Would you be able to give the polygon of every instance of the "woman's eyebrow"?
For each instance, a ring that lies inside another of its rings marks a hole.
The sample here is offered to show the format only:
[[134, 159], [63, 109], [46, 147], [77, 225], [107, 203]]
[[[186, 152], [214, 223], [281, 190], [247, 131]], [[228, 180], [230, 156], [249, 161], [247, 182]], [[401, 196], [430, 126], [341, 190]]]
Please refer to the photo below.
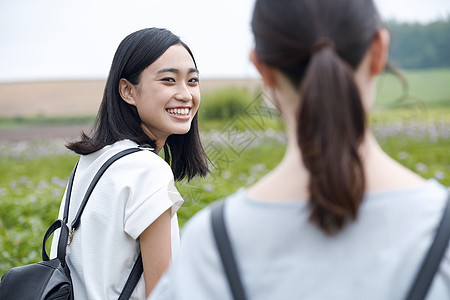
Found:
[[[157, 74], [164, 73], [168, 72], [177, 74], [180, 73], [180, 70], [175, 68], [164, 68], [157, 71]], [[198, 69], [196, 68], [190, 68], [187, 73], [189, 74], [192, 73], [199, 73]]]
[[188, 74], [193, 73], [199, 73], [199, 70], [196, 68], [190, 68], [188, 72]]

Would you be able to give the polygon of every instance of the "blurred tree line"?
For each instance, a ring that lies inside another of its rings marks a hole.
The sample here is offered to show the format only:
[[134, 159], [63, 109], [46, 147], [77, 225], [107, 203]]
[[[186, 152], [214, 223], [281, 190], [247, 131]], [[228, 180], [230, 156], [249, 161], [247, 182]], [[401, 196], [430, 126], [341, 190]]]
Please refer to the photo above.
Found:
[[425, 68], [450, 67], [450, 16], [445, 20], [435, 21], [427, 24], [413, 23], [400, 23], [396, 21], [387, 21], [386, 25], [391, 34], [390, 60], [394, 65], [403, 69], [416, 69]]

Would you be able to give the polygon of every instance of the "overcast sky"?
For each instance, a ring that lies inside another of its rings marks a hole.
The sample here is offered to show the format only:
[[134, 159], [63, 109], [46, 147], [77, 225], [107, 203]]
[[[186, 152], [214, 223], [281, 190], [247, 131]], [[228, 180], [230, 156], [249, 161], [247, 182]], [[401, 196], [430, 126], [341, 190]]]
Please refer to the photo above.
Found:
[[[106, 79], [115, 50], [122, 39], [131, 32], [147, 27], [164, 27], [179, 35], [192, 49], [197, 61], [201, 78], [219, 78], [228, 77], [241, 78], [254, 77], [256, 73], [248, 60], [247, 54], [253, 43], [249, 23], [254, 0], [229, 0], [225, 1], [203, 0], [169, 0], [163, 1], [141, 0], [0, 0], [0, 82], [38, 80], [85, 79]], [[450, 0], [375, 0], [384, 19], [394, 19], [401, 21], [426, 23], [438, 19], [446, 19], [450, 14]]]

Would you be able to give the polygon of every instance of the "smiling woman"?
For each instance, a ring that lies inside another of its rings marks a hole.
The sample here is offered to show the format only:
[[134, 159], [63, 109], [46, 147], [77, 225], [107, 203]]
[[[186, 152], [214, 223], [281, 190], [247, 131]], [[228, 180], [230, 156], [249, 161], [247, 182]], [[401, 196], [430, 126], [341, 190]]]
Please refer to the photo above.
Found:
[[184, 134], [189, 132], [192, 120], [196, 114], [200, 101], [200, 95], [198, 75], [198, 71], [190, 54], [184, 46], [178, 44], [172, 46], [152, 64], [142, 72], [139, 84], [135, 85], [124, 78], [120, 79], [119, 90], [122, 98], [129, 104], [135, 106], [142, 122], [142, 127], [145, 133], [156, 141], [157, 152], [164, 145], [167, 137], [173, 134]]
[[[116, 52], [106, 84], [105, 90], [94, 128], [89, 135], [83, 133], [80, 141], [68, 144], [68, 148], [79, 154], [86, 155], [99, 150], [120, 140], [129, 139], [139, 144], [149, 144], [159, 151], [163, 146], [165, 160], [170, 164], [176, 180], [186, 177], [190, 179], [197, 175], [205, 175], [207, 171], [207, 159], [199, 138], [197, 111], [200, 100], [197, 66], [193, 55], [189, 47], [176, 36], [166, 29], [152, 28], [141, 30], [127, 36], [121, 43]], [[167, 126], [168, 119], [160, 119], [170, 111], [181, 115], [181, 108], [191, 110], [189, 120], [173, 132], [164, 130], [164, 134], [156, 135], [157, 128]], [[158, 110], [154, 110], [157, 105], [162, 105]], [[189, 101], [183, 100], [187, 98], [193, 98]]]
[[[68, 148], [81, 155], [75, 175], [69, 212], [76, 212], [81, 202], [83, 194], [97, 170], [108, 159], [125, 149], [147, 144], [157, 153], [164, 147], [165, 160], [150, 151], [142, 151], [125, 157], [110, 167], [94, 189], [84, 211], [80, 226], [76, 231], [67, 253], [67, 260], [73, 280], [75, 299], [117, 299], [134, 264], [141, 251], [144, 274], [132, 294], [132, 299], [145, 299], [170, 263], [179, 243], [177, 212], [183, 201], [174, 184], [174, 179], [192, 178], [197, 175], [205, 175], [208, 171], [206, 154], [200, 141], [197, 120], [197, 112], [200, 102], [197, 66], [190, 50], [176, 35], [165, 29], [149, 28], [132, 33], [123, 40], [116, 51], [107, 81], [101, 105], [93, 130], [88, 134], [83, 133], [80, 140], [69, 144]], [[54, 257], [57, 242], [52, 244], [52, 253]], [[60, 209], [60, 219], [64, 210], [64, 200]], [[69, 214], [69, 223], [75, 217]]]

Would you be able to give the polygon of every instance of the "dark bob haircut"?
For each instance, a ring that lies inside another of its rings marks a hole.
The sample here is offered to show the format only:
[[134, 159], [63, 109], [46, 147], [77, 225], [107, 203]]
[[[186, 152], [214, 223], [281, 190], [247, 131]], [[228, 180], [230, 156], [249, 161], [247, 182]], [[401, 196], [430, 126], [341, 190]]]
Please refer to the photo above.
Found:
[[[119, 94], [119, 82], [122, 77], [135, 85], [139, 84], [142, 71], [154, 62], [170, 47], [178, 44], [183, 46], [191, 56], [196, 67], [196, 63], [190, 48], [169, 30], [158, 28], [146, 28], [130, 34], [121, 42], [115, 54], [107, 80], [100, 108], [92, 130], [89, 135], [83, 132], [80, 140], [68, 144], [67, 148], [81, 155], [89, 154], [123, 139], [129, 139], [139, 144], [149, 144], [154, 148], [157, 143], [144, 133], [136, 107], [125, 102]], [[180, 135], [172, 135], [168, 137], [164, 146], [164, 158], [170, 164], [176, 180], [186, 178], [190, 179], [197, 175], [204, 176], [208, 173], [208, 159], [200, 140], [198, 129], [198, 117], [196, 113], [192, 121], [190, 130], [186, 134]]]

